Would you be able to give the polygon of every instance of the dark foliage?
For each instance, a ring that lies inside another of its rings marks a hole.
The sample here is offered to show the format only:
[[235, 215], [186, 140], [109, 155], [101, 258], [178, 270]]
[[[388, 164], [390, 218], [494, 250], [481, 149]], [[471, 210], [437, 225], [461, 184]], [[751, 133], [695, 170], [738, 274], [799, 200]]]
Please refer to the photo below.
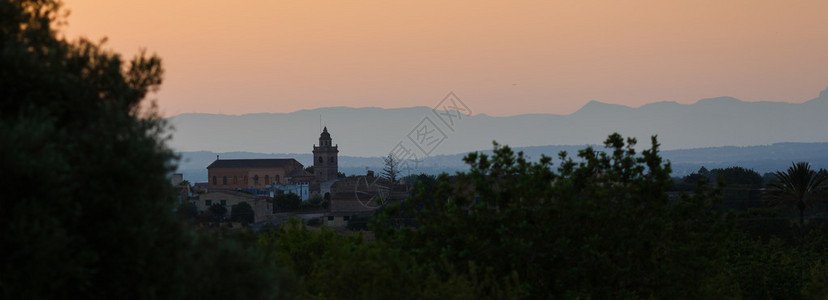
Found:
[[[224, 295], [247, 298], [269, 298], [283, 296], [282, 283], [289, 279], [262, 256], [229, 240], [213, 241], [195, 236], [174, 212], [174, 190], [168, 175], [173, 172], [175, 156], [165, 145], [165, 124], [150, 105], [139, 105], [147, 94], [158, 88], [164, 72], [158, 56], [141, 53], [126, 64], [118, 54], [105, 50], [102, 44], [82, 39], [71, 43], [61, 38], [54, 25], [65, 21], [59, 0], [2, 0], [0, 4], [0, 139], [4, 140], [0, 153], [0, 184], [5, 209], [0, 212], [2, 267], [0, 271], [0, 299], [90, 298], [198, 298]], [[231, 278], [220, 278], [229, 269], [246, 270]], [[205, 292], [211, 285], [223, 289], [219, 294]]]
[[234, 222], [248, 223], [253, 223], [255, 218], [255, 214], [253, 208], [246, 202], [241, 202], [236, 204], [231, 207], [231, 215], [230, 220]]
[[[609, 137], [605, 143], [607, 150], [602, 152], [588, 148], [579, 152], [577, 162], [561, 152], [562, 165], [556, 171], [551, 168], [551, 158], [543, 156], [537, 164], [527, 161], [521, 153], [514, 154], [509, 147], [497, 147], [492, 157], [474, 152], [465, 158], [471, 170], [452, 179], [444, 175], [440, 177], [435, 191], [430, 195], [420, 194], [404, 203], [409, 207], [416, 207], [419, 226], [414, 230], [392, 226], [389, 220], [397, 215], [392, 208], [375, 224], [379, 240], [410, 251], [416, 259], [446, 274], [451, 270], [464, 270], [471, 262], [480, 267], [473, 273], [463, 273], [470, 277], [481, 276], [486, 270], [497, 275], [502, 288], [513, 278], [520, 278], [522, 297], [645, 298], [703, 297], [727, 292], [727, 285], [716, 280], [723, 272], [717, 267], [723, 250], [716, 243], [724, 239], [729, 227], [722, 217], [710, 209], [716, 195], [700, 192], [684, 196], [672, 204], [667, 195], [671, 183], [669, 165], [658, 156], [657, 143], [653, 139], [653, 147], [637, 156], [633, 148], [635, 141], [616, 134]], [[483, 293], [490, 296], [502, 292], [497, 285], [492, 285]]]
[[274, 207], [273, 205], [274, 212], [281, 212], [297, 210], [301, 207], [302, 202], [301, 198], [297, 195], [292, 193], [282, 193], [284, 194], [279, 194], [274, 197]]

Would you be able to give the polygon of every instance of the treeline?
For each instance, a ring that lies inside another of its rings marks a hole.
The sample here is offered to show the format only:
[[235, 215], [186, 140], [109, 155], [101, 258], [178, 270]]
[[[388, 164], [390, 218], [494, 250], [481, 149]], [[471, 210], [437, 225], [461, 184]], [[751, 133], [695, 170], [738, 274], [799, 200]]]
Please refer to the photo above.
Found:
[[578, 152], [574, 160], [561, 153], [562, 165], [552, 166], [547, 156], [534, 163], [505, 146], [497, 148], [492, 155], [471, 154], [465, 158], [471, 170], [452, 176], [414, 176], [419, 193], [401, 203], [387, 207], [371, 221], [371, 232], [343, 235], [328, 228], [310, 229], [295, 220], [279, 228], [258, 233], [237, 233], [257, 238], [256, 247], [295, 278], [297, 296], [303, 298], [623, 298], [652, 298], [821, 299], [828, 296], [826, 259], [828, 252], [828, 223], [816, 218], [801, 224], [778, 208], [757, 208], [742, 210], [721, 209], [722, 187], [698, 180], [693, 191], [675, 195], [669, 165], [658, 156], [657, 145], [639, 155], [633, 150], [634, 140], [610, 135], [603, 153], [589, 148]]

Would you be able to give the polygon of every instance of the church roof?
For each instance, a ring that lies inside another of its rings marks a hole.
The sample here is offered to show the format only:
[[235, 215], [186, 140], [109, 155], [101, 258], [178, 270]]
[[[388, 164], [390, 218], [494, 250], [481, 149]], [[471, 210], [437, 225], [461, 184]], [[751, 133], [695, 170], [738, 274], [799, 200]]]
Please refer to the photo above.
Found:
[[207, 167], [207, 169], [214, 168], [282, 168], [290, 166], [294, 163], [299, 163], [295, 159], [289, 158], [291, 159], [222, 159], [216, 160]]
[[302, 169], [296, 169], [287, 174], [286, 177], [297, 177], [314, 176], [313, 174], [309, 173]]
[[327, 127], [324, 127], [323, 131], [320, 136], [320, 140], [331, 140], [331, 137], [327, 130]]

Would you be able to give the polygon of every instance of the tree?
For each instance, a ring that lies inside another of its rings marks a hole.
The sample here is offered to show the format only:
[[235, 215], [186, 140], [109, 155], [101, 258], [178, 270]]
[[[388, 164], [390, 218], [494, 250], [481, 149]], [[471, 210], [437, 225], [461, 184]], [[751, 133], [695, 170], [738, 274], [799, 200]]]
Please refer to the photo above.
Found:
[[757, 188], [761, 187], [763, 183], [762, 175], [751, 169], [746, 169], [742, 167], [735, 166], [722, 169], [713, 169], [710, 173], [713, 178], [720, 178], [728, 185], [745, 185]]
[[182, 219], [189, 221], [195, 220], [198, 216], [198, 210], [195, 204], [188, 202], [184, 202], [186, 203], [181, 203], [178, 207], [177, 212]]
[[225, 206], [215, 203], [217, 204], [212, 204], [208, 209], [209, 211], [212, 215], [214, 220], [220, 221], [223, 220], [227, 212], [227, 208]]
[[283, 211], [290, 211], [298, 209], [301, 207], [302, 202], [301, 198], [297, 195], [293, 193], [282, 193], [284, 194], [279, 194], [274, 197], [274, 201], [275, 205], [273, 207], [274, 212]]
[[384, 177], [388, 179], [392, 182], [396, 182], [396, 178], [399, 172], [398, 167], [400, 162], [399, 162], [398, 158], [394, 157], [393, 154], [387, 154], [389, 155], [383, 158], [385, 167], [383, 169], [382, 173]]
[[810, 164], [806, 162], [793, 163], [786, 172], [777, 171], [775, 174], [776, 181], [769, 183], [767, 190], [764, 195], [764, 199], [771, 205], [790, 205], [798, 208], [800, 219], [800, 224], [804, 224], [804, 218], [805, 210], [813, 205], [815, 201], [823, 200], [824, 195], [819, 194], [827, 189], [828, 174], [825, 170], [815, 171], [810, 169]]
[[[471, 153], [464, 159], [471, 169], [456, 176], [440, 175], [433, 193], [419, 193], [402, 203], [407, 210], [416, 209], [416, 229], [396, 226], [393, 220], [406, 217], [400, 214], [402, 206], [391, 205], [373, 224], [377, 240], [409, 251], [418, 260], [444, 276], [461, 271], [471, 279], [493, 273], [498, 282], [506, 282], [514, 277], [518, 278], [524, 298], [708, 298], [721, 292], [729, 283], [719, 280], [726, 271], [722, 266], [725, 248], [719, 245], [729, 232], [727, 220], [711, 207], [716, 198], [715, 189], [708, 193], [703, 190], [671, 200], [667, 193], [671, 186], [670, 165], [658, 155], [658, 142], [653, 138], [653, 147], [638, 155], [634, 148], [636, 141], [613, 134], [605, 141], [606, 151], [596, 151], [590, 148], [579, 151], [577, 159], [569, 158], [564, 151], [559, 156], [561, 163], [556, 170], [551, 167], [552, 157], [542, 156], [538, 162], [531, 162], [521, 153], [514, 153], [509, 147], [496, 145], [492, 155]], [[493, 287], [477, 297], [497, 294], [499, 289]]]
[[723, 184], [722, 195], [722, 202], [719, 207], [723, 209], [740, 209], [757, 208], [762, 207], [761, 194], [761, 190], [763, 183], [761, 175], [753, 170], [735, 166], [732, 167], [712, 169], [709, 176], [710, 180]]
[[246, 202], [241, 202], [232, 206], [231, 207], [231, 221], [236, 222], [248, 223], [253, 223], [255, 219], [255, 214], [253, 208]]
[[307, 168], [306, 166], [304, 170], [309, 173], [312, 174], [314, 173], [314, 166], [308, 166]]
[[684, 177], [683, 179], [683, 183], [694, 185], [698, 183], [700, 181], [704, 180], [704, 183], [710, 182], [711, 180], [716, 178], [711, 178], [711, 176], [710, 172], [706, 168], [702, 166], [697, 172], [691, 174]]
[[[12, 0], [0, 2], [0, 141], [0, 183], [4, 208], [0, 213], [0, 299], [85, 298], [200, 298], [205, 296], [203, 278], [216, 278], [217, 288], [236, 297], [249, 298], [277, 297], [287, 277], [266, 267], [275, 265], [267, 257], [229, 241], [211, 241], [190, 233], [175, 212], [174, 188], [167, 176], [174, 171], [176, 155], [166, 146], [166, 125], [152, 105], [141, 105], [142, 99], [159, 87], [164, 71], [159, 57], [142, 52], [128, 62], [118, 54], [104, 49], [103, 43], [82, 39], [72, 42], [65, 40], [54, 24], [66, 23], [60, 0]], [[233, 257], [232, 266], [249, 272], [242, 272], [231, 278], [222, 278], [222, 268], [229, 269], [230, 263], [205, 265], [199, 258], [224, 258]], [[246, 256], [236, 260], [241, 252]]]

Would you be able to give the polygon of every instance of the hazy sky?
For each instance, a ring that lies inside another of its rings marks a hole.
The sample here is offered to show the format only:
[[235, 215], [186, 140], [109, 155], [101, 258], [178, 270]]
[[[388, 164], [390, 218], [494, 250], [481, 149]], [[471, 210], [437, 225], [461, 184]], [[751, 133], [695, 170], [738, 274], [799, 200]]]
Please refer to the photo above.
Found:
[[476, 114], [507, 115], [530, 113], [572, 113], [590, 100], [634, 106], [659, 101], [690, 103], [704, 97], [731, 96], [747, 101], [778, 101], [801, 102], [813, 98], [828, 85], [828, 1], [719, 1], [628, 1], [306, 1], [106, 0], [76, 0], [66, 3], [70, 13], [67, 37], [109, 38], [108, 46], [130, 57], [142, 46], [163, 57], [167, 75], [157, 98], [164, 115], [197, 112], [233, 114], [292, 111], [326, 106], [383, 107], [435, 106], [448, 91], [454, 91]]

